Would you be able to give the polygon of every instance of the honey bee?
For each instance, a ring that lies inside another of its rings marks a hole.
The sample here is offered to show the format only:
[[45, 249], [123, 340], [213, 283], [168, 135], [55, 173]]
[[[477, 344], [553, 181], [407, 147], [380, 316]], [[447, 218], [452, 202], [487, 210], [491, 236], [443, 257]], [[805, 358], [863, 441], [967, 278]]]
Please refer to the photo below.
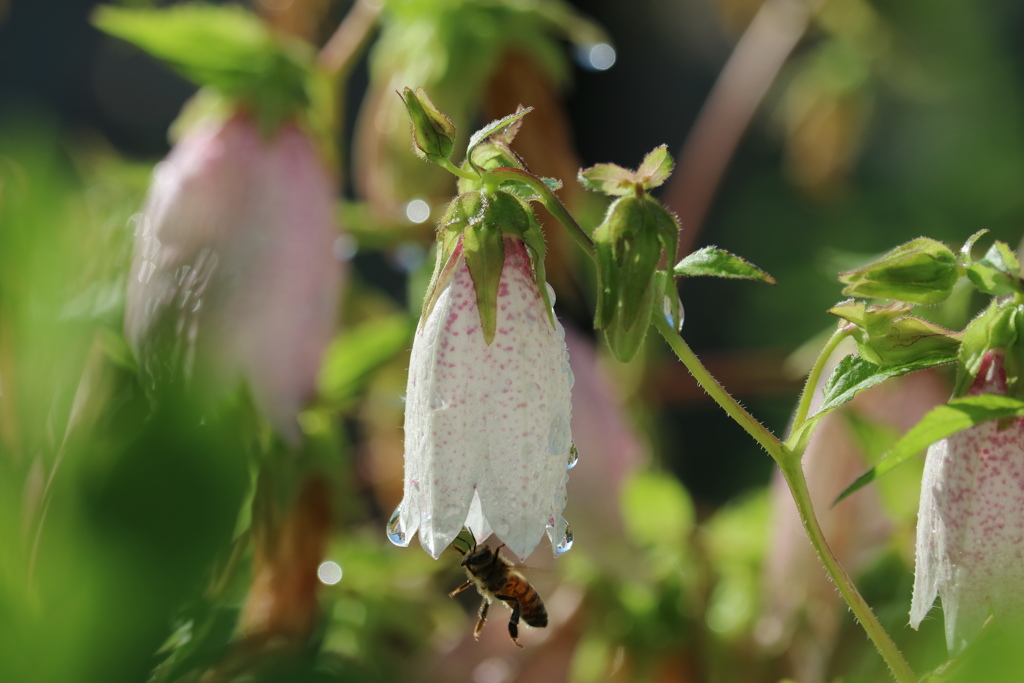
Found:
[[540, 628], [547, 626], [547, 613], [541, 597], [523, 575], [514, 569], [512, 563], [501, 556], [500, 551], [504, 544], [493, 550], [486, 544], [477, 546], [474, 539], [472, 546], [465, 551], [453, 545], [464, 557], [460, 565], [465, 568], [469, 580], [451, 592], [448, 596], [453, 597], [471, 586], [475, 586], [482, 597], [478, 621], [474, 629], [474, 638], [479, 640], [479, 635], [486, 621], [491, 602], [496, 599], [502, 601], [512, 612], [508, 627], [510, 637], [519, 648], [523, 647], [518, 641], [518, 625], [521, 619], [528, 626]]

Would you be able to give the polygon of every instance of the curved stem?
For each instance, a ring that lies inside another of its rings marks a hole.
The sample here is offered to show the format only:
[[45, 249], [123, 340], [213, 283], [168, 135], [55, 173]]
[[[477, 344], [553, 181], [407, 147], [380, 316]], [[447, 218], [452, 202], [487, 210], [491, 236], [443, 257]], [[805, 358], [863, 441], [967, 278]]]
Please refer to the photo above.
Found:
[[681, 337], [661, 315], [653, 315], [653, 319], [655, 327], [703, 389], [749, 434], [769, 453], [774, 460], [781, 463], [787, 450], [783, 443], [737, 402], [708, 371]]
[[[663, 317], [656, 315], [652, 317], [656, 328], [697, 381], [720, 406], [769, 453], [779, 466], [790, 489], [805, 531], [832, 580], [899, 683], [914, 683], [917, 679], [907, 663], [828, 545], [814, 511], [799, 455], [776, 437], [739, 404], [706, 369], [686, 343]], [[825, 347], [830, 352], [843, 336], [840, 329]], [[824, 366], [817, 362], [811, 376], [816, 380]], [[801, 401], [805, 415], [807, 410]]]
[[437, 164], [457, 177], [463, 179], [475, 181], [479, 181], [480, 177], [478, 174], [470, 171], [465, 171], [456, 165], [448, 159], [434, 159]]
[[825, 568], [852, 612], [888, 666], [893, 677], [900, 683], [915, 683], [918, 679], [905, 659], [830, 548], [814, 513], [806, 480], [798, 458], [787, 458], [785, 462], [780, 462], [780, 468], [789, 487], [805, 530]]
[[519, 169], [507, 167], [499, 167], [485, 172], [486, 176], [497, 182], [514, 181], [527, 185], [537, 193], [540, 202], [570, 233], [577, 243], [592, 259], [596, 258], [594, 243], [588, 234], [582, 229], [559, 199], [547, 184], [529, 172]]
[[[821, 350], [807, 378], [792, 424], [791, 434], [796, 434], [807, 418], [817, 385], [830, 357], [840, 343], [854, 331], [853, 325], [841, 325], [831, 336]], [[786, 442], [792, 447], [792, 443]]]

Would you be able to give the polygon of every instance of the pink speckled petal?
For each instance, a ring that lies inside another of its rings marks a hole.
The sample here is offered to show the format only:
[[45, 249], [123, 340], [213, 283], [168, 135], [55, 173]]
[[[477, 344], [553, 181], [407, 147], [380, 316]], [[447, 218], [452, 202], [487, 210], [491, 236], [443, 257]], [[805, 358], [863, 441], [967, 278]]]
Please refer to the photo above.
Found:
[[401, 527], [407, 538], [418, 531], [422, 546], [437, 558], [465, 524], [480, 542], [492, 531], [521, 559], [534, 550], [548, 525], [559, 522], [565, 503], [566, 465], [570, 448], [571, 380], [562, 328], [552, 325], [537, 286], [525, 247], [519, 239], [505, 238], [505, 260], [499, 287], [496, 334], [492, 345], [485, 344], [472, 278], [460, 255], [450, 282], [414, 339], [407, 390], [406, 423], [405, 495], [400, 507]]
[[[942, 598], [948, 647], [953, 654], [962, 650], [979, 632], [990, 612], [1001, 618], [1017, 618], [1024, 610], [1024, 437], [1024, 419], [1018, 419], [1002, 429], [998, 421], [984, 422], [935, 444], [929, 449], [923, 479], [917, 538], [917, 563], [910, 624], [916, 628], [929, 610], [937, 593]], [[988, 356], [968, 395], [991, 393], [1005, 394], [1006, 386], [1002, 355]]]

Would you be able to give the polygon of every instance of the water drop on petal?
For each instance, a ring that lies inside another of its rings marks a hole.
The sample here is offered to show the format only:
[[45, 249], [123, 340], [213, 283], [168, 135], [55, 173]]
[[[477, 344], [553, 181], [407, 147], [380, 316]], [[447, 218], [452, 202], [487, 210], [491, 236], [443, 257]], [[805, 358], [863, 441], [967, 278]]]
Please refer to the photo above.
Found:
[[546, 287], [550, 303], [553, 307], [556, 302], [556, 296], [555, 291], [549, 283], [545, 282], [545, 287]]
[[410, 540], [405, 533], [400, 514], [401, 506], [399, 506], [394, 511], [387, 524], [387, 534], [390, 541], [395, 545], [401, 547], [408, 547]]
[[563, 555], [571, 549], [574, 542], [573, 533], [569, 524], [562, 519], [564, 526], [562, 536], [555, 548], [556, 555]]
[[566, 469], [572, 469], [577, 465], [579, 454], [577, 446], [573, 443], [570, 448], [568, 460]]

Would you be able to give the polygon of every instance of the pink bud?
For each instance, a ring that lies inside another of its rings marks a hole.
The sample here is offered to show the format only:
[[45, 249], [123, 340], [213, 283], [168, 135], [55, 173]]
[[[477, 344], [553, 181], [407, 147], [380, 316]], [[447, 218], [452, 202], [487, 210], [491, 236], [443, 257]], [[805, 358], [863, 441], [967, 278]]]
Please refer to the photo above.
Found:
[[265, 135], [246, 114], [237, 114], [226, 120], [205, 120], [191, 127], [156, 170], [137, 228], [134, 258], [128, 285], [125, 330], [144, 368], [158, 379], [169, 373], [182, 372], [216, 394], [247, 381], [257, 406], [281, 434], [293, 441], [298, 438], [297, 412], [313, 391], [321, 357], [334, 329], [342, 272], [332, 250], [339, 233], [334, 218], [334, 184], [306, 133], [293, 122]]
[[[916, 629], [930, 609], [937, 595], [941, 595], [949, 652], [957, 653], [976, 636], [991, 612], [997, 619], [1018, 618], [1024, 611], [1024, 419], [1018, 418], [1006, 425], [998, 421], [983, 422], [930, 446], [923, 477], [918, 518], [915, 581], [909, 622]], [[1006, 394], [1006, 377], [1002, 353], [988, 352], [967, 395]]]

